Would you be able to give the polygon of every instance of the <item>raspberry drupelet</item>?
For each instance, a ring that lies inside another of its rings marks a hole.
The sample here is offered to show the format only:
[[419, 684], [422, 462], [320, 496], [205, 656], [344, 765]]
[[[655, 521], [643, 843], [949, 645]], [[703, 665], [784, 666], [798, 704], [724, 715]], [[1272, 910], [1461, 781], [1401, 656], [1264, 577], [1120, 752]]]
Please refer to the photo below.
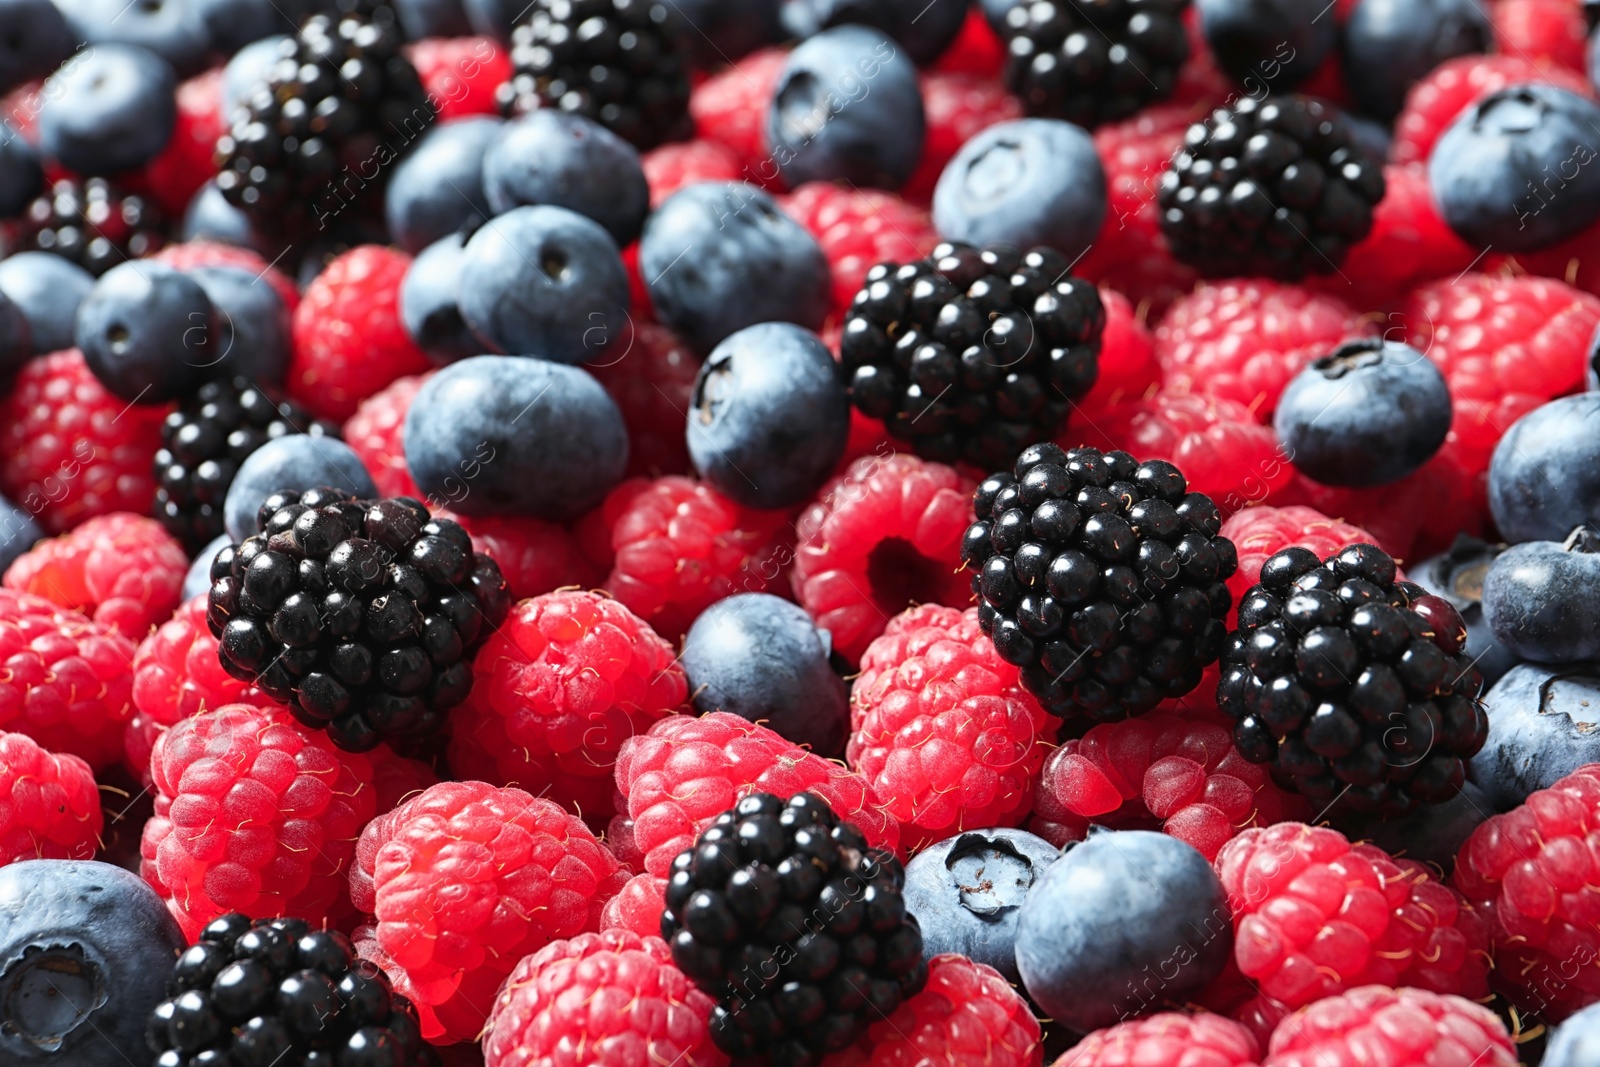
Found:
[[64, 859], [87, 860], [94, 857], [103, 825], [103, 816], [95, 781], [89, 765], [76, 755], [52, 753], [24, 734], [0, 732], [0, 865], [26, 859]]
[[13, 562], [4, 575], [4, 587], [39, 596], [64, 608], [78, 610], [104, 626], [137, 641], [143, 639], [151, 628], [167, 620], [178, 606], [189, 561], [181, 544], [156, 520], [140, 515], [119, 512], [95, 517], [56, 538], [45, 540]]
[[633, 875], [618, 893], [607, 901], [600, 918], [600, 930], [627, 930], [643, 936], [659, 937], [661, 916], [665, 910], [664, 894], [667, 880], [647, 873]]
[[1205, 1013], [1191, 1015], [1169, 1012], [1117, 1024], [1091, 1034], [1056, 1061], [1053, 1067], [1144, 1067], [1155, 1064], [1170, 1064], [1185, 1067], [1256, 1067], [1261, 1052], [1256, 1038], [1243, 1026], [1222, 1016]]
[[1442, 995], [1422, 989], [1394, 989], [1372, 984], [1323, 1000], [1281, 1025], [1273, 1034], [1261, 1067], [1431, 1067], [1443, 1064], [1460, 1064], [1475, 1067], [1515, 1067], [1519, 1063], [1515, 1046], [1503, 1023], [1489, 1009], [1458, 996]]

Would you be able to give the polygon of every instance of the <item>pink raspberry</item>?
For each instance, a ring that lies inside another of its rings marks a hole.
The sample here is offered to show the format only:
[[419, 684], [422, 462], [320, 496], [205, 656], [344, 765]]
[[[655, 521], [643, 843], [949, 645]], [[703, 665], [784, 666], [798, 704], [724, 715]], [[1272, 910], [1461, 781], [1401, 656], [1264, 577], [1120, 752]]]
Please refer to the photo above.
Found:
[[788, 57], [787, 50], [775, 47], [760, 50], [742, 57], [725, 70], [709, 77], [695, 88], [691, 96], [689, 110], [695, 121], [697, 138], [720, 142], [731, 150], [739, 161], [742, 179], [757, 185], [771, 185], [777, 181], [777, 168], [769, 153], [765, 131], [768, 108]]
[[650, 192], [651, 209], [656, 208], [676, 191], [689, 185], [709, 181], [743, 181], [741, 159], [732, 149], [718, 141], [695, 140], [686, 142], [673, 142], [662, 145], [643, 154], [641, 163]]
[[960, 73], [979, 75], [992, 82], [997, 81], [1004, 63], [1006, 51], [1004, 44], [990, 26], [981, 6], [974, 6], [967, 11], [967, 16], [956, 39], [934, 64], [934, 72]]
[[98, 792], [90, 766], [76, 755], [51, 753], [24, 734], [0, 732], [0, 865], [27, 859], [93, 859], [104, 823]]
[[659, 936], [662, 916], [665, 910], [664, 896], [667, 883], [666, 879], [642, 872], [632, 877], [617, 894], [605, 903], [600, 922], [601, 931], [613, 929], [626, 930], [644, 936]]
[[227, 129], [222, 104], [222, 71], [219, 66], [179, 83], [176, 89], [177, 120], [172, 134], [163, 150], [141, 168], [130, 184], [148, 192], [163, 212], [171, 219], [180, 219], [194, 194], [216, 173], [214, 158], [216, 141]]
[[[966, 141], [991, 126], [1023, 117], [1021, 102], [1005, 91], [997, 74], [971, 73], [937, 69], [920, 74], [926, 129], [922, 155], [917, 168], [900, 193], [913, 204], [929, 204], [940, 175]], [[968, 28], [975, 22], [983, 26], [982, 33], [1003, 52], [1003, 48], [975, 9], [969, 16]]]
[[[1451, 439], [1440, 452], [1417, 471], [1396, 482], [1377, 487], [1357, 488], [1323, 486], [1297, 473], [1293, 481], [1271, 499], [1281, 507], [1303, 505], [1366, 530], [1369, 540], [1399, 559], [1421, 558], [1447, 549], [1458, 533], [1480, 534], [1486, 520], [1486, 472], [1471, 474], [1461, 468], [1459, 443]], [[1409, 502], [1403, 509], [1393, 506], [1397, 498]]]
[[1413, 988], [1393, 989], [1373, 984], [1318, 1002], [1274, 1031], [1262, 1067], [1441, 1067], [1448, 1064], [1476, 1067], [1518, 1067], [1516, 1048], [1503, 1023], [1489, 1009], [1463, 998]]
[[65, 608], [80, 610], [100, 624], [136, 640], [142, 640], [152, 628], [170, 617], [180, 602], [182, 584], [190, 563], [182, 545], [156, 520], [122, 511], [92, 518], [63, 535], [39, 542], [32, 550], [17, 558], [4, 573], [4, 587], [36, 595]]
[[474, 550], [495, 560], [507, 582], [513, 601], [523, 600], [570, 586], [590, 586], [599, 583], [601, 573], [582, 552], [574, 535], [565, 528], [549, 521], [526, 516], [463, 516], [437, 509], [434, 517], [450, 517], [463, 526], [471, 536]]
[[1349, 544], [1374, 542], [1372, 535], [1362, 528], [1331, 518], [1309, 507], [1293, 505], [1284, 507], [1258, 506], [1246, 508], [1234, 514], [1224, 522], [1220, 535], [1232, 541], [1238, 553], [1238, 568], [1228, 582], [1235, 606], [1258, 581], [1262, 564], [1273, 555], [1285, 548], [1298, 545], [1308, 548], [1322, 560]]
[[403, 442], [404, 421], [412, 401], [432, 372], [401, 377], [364, 399], [344, 423], [341, 434], [371, 475], [382, 496], [408, 496], [421, 500], [423, 495], [412, 478], [406, 463]]
[[1530, 60], [1542, 66], [1569, 71], [1581, 75], [1587, 73], [1586, 52], [1587, 28], [1582, 7], [1567, 0], [1501, 0], [1489, 9], [1497, 52]]
[[1396, 118], [1389, 158], [1396, 164], [1426, 164], [1436, 141], [1463, 111], [1479, 100], [1507, 86], [1529, 82], [1548, 83], [1587, 96], [1592, 92], [1587, 80], [1570, 70], [1542, 65], [1514, 52], [1492, 55], [1465, 55], [1445, 61], [1410, 88], [1401, 114]]
[[1220, 1016], [1206, 1013], [1191, 1015], [1167, 1012], [1119, 1024], [1091, 1034], [1056, 1061], [1053, 1067], [1152, 1067], [1157, 1064], [1179, 1067], [1256, 1067], [1260, 1050], [1256, 1038], [1244, 1026]]
[[875, 265], [888, 262], [909, 263], [926, 257], [940, 240], [927, 212], [888, 192], [835, 185], [827, 182], [811, 182], [779, 200], [781, 207], [816, 238], [829, 262], [834, 288], [834, 313], [842, 318], [863, 285], [866, 274]]
[[496, 88], [511, 78], [513, 72], [509, 49], [490, 37], [474, 36], [445, 38], [431, 37], [415, 41], [406, 47], [406, 53], [413, 64], [431, 103], [437, 108], [437, 117], [440, 122], [467, 115], [499, 115], [499, 108], [495, 99]]
[[1099, 417], [1099, 412], [1110, 406], [1141, 399], [1158, 387], [1162, 371], [1155, 354], [1155, 341], [1140, 313], [1121, 292], [1101, 286], [1100, 294], [1105, 316], [1096, 383], [1081, 401], [1072, 421], [1094, 423]]
[[668, 328], [655, 323], [639, 322], [633, 334], [605, 351], [598, 362], [585, 365], [617, 404], [628, 431], [630, 444], [628, 474], [632, 477], [690, 473], [691, 469], [686, 442], [686, 425], [695, 381], [701, 362], [698, 356]]

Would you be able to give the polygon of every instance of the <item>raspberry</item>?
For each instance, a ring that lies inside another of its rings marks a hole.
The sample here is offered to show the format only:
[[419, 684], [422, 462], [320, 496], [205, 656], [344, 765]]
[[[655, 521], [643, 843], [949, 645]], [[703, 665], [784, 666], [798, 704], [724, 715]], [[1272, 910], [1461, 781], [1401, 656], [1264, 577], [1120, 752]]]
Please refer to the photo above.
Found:
[[496, 88], [511, 77], [512, 71], [509, 53], [499, 43], [487, 37], [464, 37], [460, 38], [425, 38], [408, 45], [405, 50], [417, 73], [440, 122], [468, 115], [497, 115], [499, 111], [495, 96]]
[[1098, 412], [1107, 407], [1144, 397], [1159, 385], [1160, 367], [1155, 355], [1154, 339], [1139, 313], [1125, 296], [1115, 290], [1101, 287], [1100, 295], [1105, 314], [1096, 382], [1079, 404], [1080, 411], [1092, 413], [1089, 422], [1098, 418]]
[[1532, 795], [1513, 811], [1492, 816], [1472, 833], [1456, 858], [1454, 885], [1490, 917], [1490, 932], [1494, 944], [1496, 986], [1518, 1006], [1554, 1023], [1600, 998], [1600, 923], [1595, 914], [1591, 855], [1594, 830], [1600, 823], [1600, 764], [1588, 764]]
[[191, 199], [217, 171], [213, 158], [217, 140], [226, 130], [222, 107], [223, 76], [221, 68], [215, 68], [180, 83], [176, 89], [177, 119], [171, 137], [161, 152], [146, 164], [135, 180], [138, 187], [147, 190], [168, 218], [181, 219]]
[[1248, 827], [1270, 825], [1290, 816], [1311, 814], [1300, 799], [1272, 784], [1265, 767], [1246, 762], [1233, 746], [1231, 726], [1220, 721], [1201, 721], [1159, 711], [1129, 721], [1094, 726], [1080, 739], [1068, 740], [1049, 754], [1038, 782], [1034, 814], [1028, 829], [1059, 846], [1084, 839], [1092, 823], [1120, 829], [1162, 829], [1214, 860], [1221, 847]]
[[691, 470], [686, 441], [686, 425], [700, 360], [690, 348], [666, 327], [646, 322], [637, 324], [631, 340], [620, 352], [614, 347], [606, 351], [603, 362], [585, 365], [617, 404], [629, 434], [629, 475], [687, 474]]
[[692, 93], [688, 110], [695, 121], [697, 139], [718, 141], [731, 149], [738, 160], [744, 180], [759, 185], [774, 185], [778, 172], [776, 164], [770, 157], [765, 130], [768, 110], [788, 56], [787, 50], [773, 47], [760, 50], [743, 57], [721, 72], [705, 79]]
[[391, 812], [403, 802], [411, 799], [440, 781], [430, 765], [419, 760], [401, 756], [386, 747], [382, 746], [367, 753], [373, 764], [373, 785], [376, 798], [376, 815], [381, 816]]
[[293, 319], [294, 350], [287, 373], [288, 394], [318, 416], [339, 422], [353, 415], [361, 401], [402, 376], [423, 373], [431, 364], [405, 331], [399, 315], [399, 291], [411, 258], [397, 249], [365, 244], [337, 256], [308, 286]]
[[950, 467], [901, 454], [873, 455], [858, 459], [822, 490], [796, 523], [798, 541], [791, 579], [797, 600], [832, 637], [834, 649], [851, 662], [857, 660], [892, 617], [913, 603], [967, 604], [970, 600], [970, 577], [960, 572], [960, 543], [971, 516], [972, 480]]
[[940, 241], [927, 213], [890, 192], [838, 186], [827, 182], [810, 182], [780, 200], [781, 207], [816, 238], [828, 260], [833, 281], [835, 314], [844, 315], [861, 289], [868, 270], [880, 263], [910, 263], [927, 256]]
[[601, 908], [628, 878], [605, 847], [573, 816], [555, 804], [517, 789], [500, 789], [483, 782], [440, 782], [369, 824], [361, 833], [349, 879], [352, 903], [376, 922], [358, 931], [355, 940], [362, 956], [385, 968], [397, 990], [416, 1003], [424, 1037], [437, 1045], [469, 1040], [480, 1033], [497, 988], [521, 958], [556, 941], [597, 929]]
[[472, 539], [474, 550], [495, 560], [507, 582], [513, 603], [565, 587], [594, 585], [600, 580], [594, 564], [584, 556], [574, 536], [563, 527], [543, 519], [520, 516], [465, 517], [442, 511], [436, 515], [454, 519], [466, 529]]
[[1241, 1025], [1218, 1015], [1204, 1013], [1195, 1015], [1167, 1012], [1119, 1024], [1089, 1035], [1056, 1063], [1056, 1067], [1144, 1067], [1155, 1064], [1180, 1065], [1184, 1067], [1254, 1067], [1259, 1058], [1259, 1045], [1253, 1034]]
[[1489, 8], [1497, 52], [1522, 58], [1546, 68], [1556, 68], [1580, 74], [1587, 74], [1586, 55], [1587, 27], [1581, 5], [1565, 0], [1502, 0]]
[[[935, 63], [934, 72], [977, 75], [991, 82], [998, 81], [1005, 59], [1005, 46], [990, 26], [981, 6], [975, 6], [970, 9], [957, 37]], [[924, 87], [925, 102], [928, 94]]]
[[1263, 1067], [1441, 1067], [1446, 1064], [1476, 1067], [1516, 1067], [1518, 1059], [1512, 1039], [1499, 1019], [1488, 1009], [1456, 996], [1441, 995], [1421, 989], [1394, 989], [1368, 985], [1322, 1001], [1279, 1027], [1273, 1034]]
[[627, 739], [682, 709], [687, 699], [687, 682], [670, 646], [621, 603], [591, 592], [563, 591], [520, 602], [479, 652], [474, 665], [474, 687], [466, 703], [452, 713], [451, 766], [456, 773], [517, 785], [560, 802], [602, 825], [611, 816], [612, 770]]
[[118, 511], [148, 514], [154, 497], [153, 457], [161, 445], [161, 424], [169, 408], [131, 405], [110, 394], [90, 372], [79, 350], [71, 349], [30, 360], [18, 371], [11, 391], [0, 403], [0, 492], [34, 516], [46, 531], [58, 534], [91, 517]]
[[407, 496], [420, 500], [424, 495], [412, 479], [406, 462], [403, 441], [404, 422], [412, 400], [432, 373], [400, 377], [361, 401], [354, 413], [345, 420], [340, 433], [372, 476], [380, 495], [386, 497]]
[[547, 1064], [640, 1065], [653, 1064], [687, 1067], [712, 1067], [727, 1061], [711, 1042], [709, 1022], [713, 1001], [672, 964], [670, 953], [661, 938], [617, 930], [554, 942], [518, 963], [493, 1005], [483, 1043], [485, 1067], [540, 1067]]
[[[988, 75], [936, 70], [921, 73], [920, 79], [925, 115], [926, 131], [922, 155], [918, 167], [901, 191], [901, 195], [914, 204], [929, 204], [938, 180], [948, 163], [968, 140], [988, 127], [1023, 117], [1023, 105], [1000, 85], [997, 74]], [[968, 24], [983, 21], [977, 11], [972, 11]], [[990, 40], [998, 42], [985, 24], [984, 31]], [[919, 258], [923, 252], [899, 261]]]
[[1238, 569], [1228, 582], [1235, 609], [1230, 611], [1230, 625], [1236, 613], [1236, 606], [1247, 592], [1258, 583], [1262, 564], [1278, 551], [1296, 544], [1305, 547], [1322, 559], [1351, 544], [1375, 542], [1375, 538], [1363, 528], [1329, 517], [1313, 508], [1301, 505], [1281, 506], [1255, 506], [1246, 508], [1229, 517], [1222, 527], [1221, 536], [1232, 541], [1238, 554]]
[[740, 158], [726, 145], [712, 139], [664, 144], [641, 155], [641, 162], [650, 192], [651, 209], [656, 208], [676, 191], [689, 185], [701, 182], [742, 180]]
[[670, 642], [678, 642], [702, 611], [715, 602], [736, 593], [765, 591], [791, 553], [781, 542], [781, 530], [788, 526], [784, 512], [758, 511], [738, 505], [705, 485], [677, 475], [653, 480], [631, 479], [622, 483], [581, 524], [577, 534], [593, 559], [610, 567], [603, 588]]
[[1023, 997], [995, 969], [954, 954], [942, 954], [931, 959], [926, 987], [885, 1018], [876, 1019], [865, 1038], [851, 1048], [826, 1058], [823, 1067], [906, 1067], [941, 1064], [982, 1064], [986, 1067], [1031, 1067], [1039, 1062], [1041, 1030]]
[[0, 865], [27, 859], [63, 859], [92, 860], [104, 825], [98, 791], [89, 765], [77, 756], [49, 752], [21, 733], [0, 733]]
[[1550, 83], [1586, 96], [1591, 92], [1587, 80], [1565, 69], [1543, 66], [1517, 54], [1459, 56], [1442, 63], [1409, 90], [1404, 107], [1395, 122], [1389, 159], [1396, 164], [1425, 164], [1436, 141], [1460, 114], [1477, 101], [1509, 85], [1529, 82]]
[[600, 930], [626, 930], [644, 936], [659, 936], [662, 916], [665, 910], [664, 896], [667, 883], [666, 879], [642, 872], [631, 878], [615, 896], [608, 900], [602, 912], [600, 923]]
[[[1480, 533], [1487, 515], [1485, 496], [1486, 473], [1469, 474], [1460, 467], [1458, 443], [1447, 441], [1445, 448], [1419, 470], [1398, 481], [1377, 487], [1357, 488], [1323, 486], [1297, 474], [1291, 484], [1272, 498], [1280, 506], [1307, 505], [1325, 515], [1340, 515], [1344, 521], [1367, 530], [1370, 540], [1399, 558], [1417, 558], [1445, 550], [1459, 532]], [[1396, 499], [1408, 501], [1405, 508], [1393, 506]]]
[[339, 751], [323, 732], [301, 727], [286, 708], [232, 704], [180, 721], [157, 739], [150, 763], [156, 794], [154, 816], [146, 823], [141, 846], [141, 874], [163, 898], [190, 940], [210, 921], [233, 910], [257, 917], [297, 916], [316, 924], [342, 924], [352, 916], [346, 890], [349, 867], [361, 829], [377, 813], [372, 755]]
[[136, 646], [121, 634], [43, 599], [9, 589], [0, 589], [0, 730], [24, 733], [50, 751], [80, 756], [97, 772], [120, 760], [124, 729], [133, 711], [130, 675]]
[[257, 253], [248, 249], [207, 240], [198, 239], [180, 243], [166, 245], [149, 258], [183, 271], [204, 266], [228, 267], [247, 271], [269, 283], [281, 298], [287, 311], [292, 315], [300, 301], [299, 289], [290, 278]]
[[1278, 398], [1292, 377], [1309, 362], [1334, 350], [1343, 340], [1371, 332], [1358, 313], [1338, 299], [1297, 286], [1260, 279], [1203, 283], [1173, 304], [1155, 330], [1157, 353], [1166, 374], [1166, 388], [1228, 398], [1249, 407], [1260, 422], [1269, 423]]
[[755, 791], [790, 797], [809, 790], [828, 803], [843, 820], [857, 824], [873, 846], [896, 850], [899, 844], [899, 824], [886, 813], [863, 777], [797, 746], [768, 729], [729, 713], [715, 712], [699, 717], [669, 716], [623, 744], [616, 766], [616, 783], [632, 820], [635, 847], [643, 854], [645, 871], [665, 879], [673, 862], [720, 813], [733, 807], [739, 798]]
[[928, 605], [911, 608], [895, 617], [861, 657], [861, 672], [852, 687], [852, 731], [847, 751], [848, 763], [864, 776], [888, 813], [900, 823], [901, 841], [910, 852], [968, 829], [1020, 825], [1031, 807], [1041, 766], [1059, 725], [1020, 684], [1017, 668], [1004, 662], [978, 624], [977, 611]]
[[173, 614], [181, 599], [181, 588], [190, 563], [181, 544], [155, 519], [123, 512], [94, 517], [56, 538], [44, 540], [14, 561], [4, 574], [4, 587], [39, 596], [65, 608], [80, 610], [103, 626], [137, 641]]

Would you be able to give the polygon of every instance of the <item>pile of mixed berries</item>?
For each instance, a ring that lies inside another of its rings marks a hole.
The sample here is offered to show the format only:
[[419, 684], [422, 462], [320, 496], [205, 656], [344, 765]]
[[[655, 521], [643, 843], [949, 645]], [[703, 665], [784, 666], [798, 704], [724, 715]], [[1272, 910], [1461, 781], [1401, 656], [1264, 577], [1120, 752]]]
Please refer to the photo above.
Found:
[[1600, 1067], [1600, 2], [1579, 0], [443, 0], [0, 0], [0, 1065], [80, 1067]]

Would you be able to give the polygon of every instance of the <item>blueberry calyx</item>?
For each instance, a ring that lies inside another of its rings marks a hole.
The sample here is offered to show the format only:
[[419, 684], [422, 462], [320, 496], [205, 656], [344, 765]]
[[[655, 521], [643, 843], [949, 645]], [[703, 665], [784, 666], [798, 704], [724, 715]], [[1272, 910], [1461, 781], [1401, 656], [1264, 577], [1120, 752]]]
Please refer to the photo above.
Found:
[[1041, 871], [1006, 838], [978, 833], [961, 835], [947, 856], [945, 864], [954, 877], [962, 907], [982, 919], [997, 923], [1006, 913], [1017, 910]]
[[26, 945], [21, 954], [8, 961], [0, 977], [0, 1013], [5, 1020], [5, 1030], [46, 1053], [59, 1051], [70, 1033], [88, 1020], [93, 1012], [107, 1004], [108, 994], [103, 966], [81, 943], [62, 944], [53, 941]]
[[1337, 380], [1354, 371], [1381, 363], [1383, 359], [1384, 341], [1379, 338], [1366, 338], [1346, 342], [1332, 353], [1317, 360], [1311, 365], [1328, 380]]
[[1600, 552], [1600, 531], [1587, 523], [1575, 527], [1562, 543], [1562, 550], [1567, 552], [1592, 553]]

